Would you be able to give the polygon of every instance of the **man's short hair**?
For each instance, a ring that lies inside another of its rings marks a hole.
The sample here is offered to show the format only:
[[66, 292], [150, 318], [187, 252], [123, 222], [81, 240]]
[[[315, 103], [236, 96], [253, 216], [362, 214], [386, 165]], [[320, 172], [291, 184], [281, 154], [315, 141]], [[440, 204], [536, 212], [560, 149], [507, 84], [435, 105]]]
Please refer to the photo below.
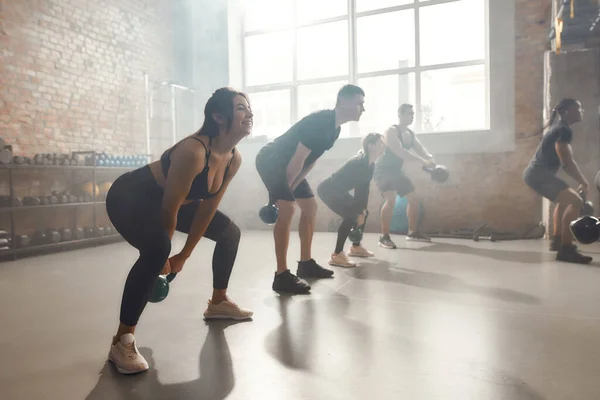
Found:
[[358, 86], [350, 84], [349, 84], [342, 86], [338, 92], [337, 96], [337, 100], [336, 104], [339, 103], [340, 99], [343, 98], [349, 98], [356, 95], [360, 95], [365, 96], [364, 90]]
[[399, 114], [403, 114], [407, 111], [414, 108], [412, 104], [405, 103], [399, 106], [398, 111]]

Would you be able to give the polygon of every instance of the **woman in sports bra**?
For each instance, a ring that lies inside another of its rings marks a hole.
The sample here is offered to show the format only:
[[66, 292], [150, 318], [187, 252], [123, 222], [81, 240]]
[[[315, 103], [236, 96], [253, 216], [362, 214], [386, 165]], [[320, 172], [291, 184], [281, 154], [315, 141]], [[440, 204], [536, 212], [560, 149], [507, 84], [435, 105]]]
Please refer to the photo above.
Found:
[[[216, 242], [213, 258], [213, 294], [203, 315], [207, 319], [249, 319], [253, 314], [229, 300], [226, 291], [240, 241], [240, 229], [225, 215], [217, 210], [220, 201], [241, 164], [241, 155], [234, 149], [238, 142], [251, 133], [253, 122], [253, 115], [246, 95], [228, 88], [221, 88], [214, 93], [207, 103], [204, 111], [205, 121], [199, 131], [183, 139], [163, 154], [161, 159], [119, 177], [110, 188], [106, 201], [107, 212], [112, 223], [125, 240], [139, 250], [140, 255], [130, 271], [125, 284], [120, 311], [120, 324], [108, 357], [122, 374], [131, 374], [148, 370], [148, 364], [137, 348], [134, 335], [135, 329], [159, 274], [179, 273], [200, 239], [204, 237]], [[171, 256], [171, 242], [175, 230], [186, 233], [187, 239], [182, 251]]]

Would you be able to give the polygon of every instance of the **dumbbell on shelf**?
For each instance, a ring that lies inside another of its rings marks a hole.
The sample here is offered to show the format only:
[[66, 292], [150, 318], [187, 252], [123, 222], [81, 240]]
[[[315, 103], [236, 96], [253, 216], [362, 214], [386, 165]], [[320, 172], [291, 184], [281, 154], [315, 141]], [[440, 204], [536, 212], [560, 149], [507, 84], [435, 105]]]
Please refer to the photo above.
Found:
[[48, 229], [46, 233], [47, 233], [47, 242], [50, 244], [55, 244], [61, 242], [61, 238], [62, 239], [61, 235], [58, 230], [52, 229]]
[[85, 238], [85, 233], [83, 228], [74, 228], [72, 231], [72, 236], [73, 240], [81, 240]]
[[61, 241], [63, 242], [70, 241], [73, 239], [73, 235], [71, 229], [64, 227], [59, 229], [59, 233], [61, 237]]
[[28, 247], [32, 245], [32, 241], [28, 234], [21, 234], [16, 236], [17, 248], [24, 248]]

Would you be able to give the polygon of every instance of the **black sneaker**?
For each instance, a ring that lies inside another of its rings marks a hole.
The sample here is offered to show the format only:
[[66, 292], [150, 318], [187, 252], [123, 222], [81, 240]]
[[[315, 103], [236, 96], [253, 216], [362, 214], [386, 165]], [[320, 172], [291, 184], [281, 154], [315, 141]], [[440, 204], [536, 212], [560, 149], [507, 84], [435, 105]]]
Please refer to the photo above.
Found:
[[[550, 251], [557, 251], [560, 249], [562, 240], [561, 241], [561, 236], [554, 236], [553, 238], [552, 236], [551, 242], [549, 248]], [[577, 246], [573, 244], [573, 248], [577, 249]]]
[[307, 261], [299, 261], [298, 264], [297, 275], [301, 278], [331, 278], [334, 272], [321, 266], [314, 261], [314, 259], [311, 259]]
[[581, 264], [588, 264], [592, 261], [592, 257], [581, 255], [583, 254], [579, 253], [574, 245], [563, 245], [558, 251], [556, 256], [556, 260], [565, 262]]
[[430, 242], [431, 242], [431, 238], [419, 232], [409, 232], [406, 237], [406, 240], [409, 241]]
[[298, 294], [306, 294], [311, 290], [311, 286], [306, 283], [302, 281], [296, 276], [292, 274], [290, 270], [286, 270], [286, 271], [280, 274], [276, 274], [272, 285], [272, 289], [277, 292], [284, 292]]
[[390, 249], [396, 249], [396, 245], [390, 238], [389, 234], [384, 234], [386, 235], [381, 236], [378, 245], [380, 247]]

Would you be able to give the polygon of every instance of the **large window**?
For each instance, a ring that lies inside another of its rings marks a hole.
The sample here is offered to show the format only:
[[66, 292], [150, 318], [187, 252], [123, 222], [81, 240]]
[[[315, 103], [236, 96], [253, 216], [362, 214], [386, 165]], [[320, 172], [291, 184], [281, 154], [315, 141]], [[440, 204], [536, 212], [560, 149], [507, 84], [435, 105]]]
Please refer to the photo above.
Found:
[[397, 107], [403, 103], [414, 104], [416, 113], [413, 128], [418, 133], [469, 131], [482, 131], [490, 128], [489, 65], [486, 8], [488, 0], [245, 0], [243, 59], [244, 88], [249, 94], [257, 117], [254, 134], [272, 137], [282, 134], [293, 123], [315, 110], [334, 107], [337, 90], [346, 83], [355, 83], [366, 91], [365, 111], [359, 124], [345, 124], [341, 136], [361, 136], [374, 131], [380, 132], [397, 122]]

